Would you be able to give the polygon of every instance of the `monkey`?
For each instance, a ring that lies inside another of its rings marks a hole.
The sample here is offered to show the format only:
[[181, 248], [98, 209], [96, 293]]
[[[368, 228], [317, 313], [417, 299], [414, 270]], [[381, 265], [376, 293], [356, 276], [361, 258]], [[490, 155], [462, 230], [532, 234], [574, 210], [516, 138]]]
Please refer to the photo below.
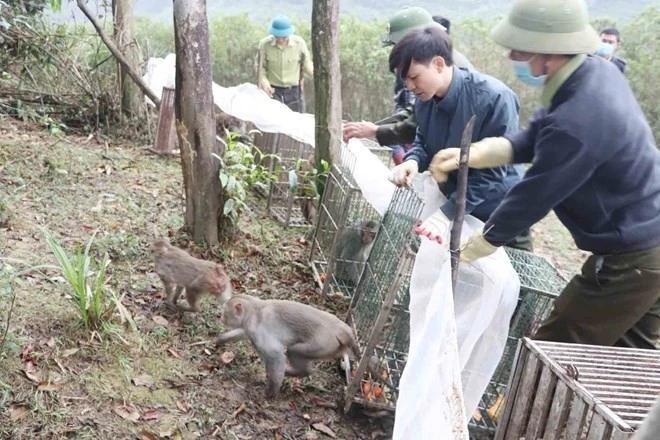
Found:
[[298, 302], [285, 300], [264, 300], [248, 295], [235, 295], [224, 305], [221, 319], [224, 327], [230, 329], [216, 339], [216, 348], [226, 343], [246, 338], [250, 340], [265, 365], [268, 383], [266, 393], [267, 398], [273, 398], [277, 396], [285, 376], [304, 377], [311, 374], [313, 361], [331, 360], [342, 357], [348, 363], [349, 353], [359, 358], [359, 350], [352, 328], [332, 314]]
[[[232, 291], [230, 279], [225, 272], [223, 266], [219, 264], [195, 258], [184, 251], [172, 245], [164, 239], [157, 239], [153, 243], [151, 248], [155, 259], [155, 269], [164, 285], [167, 297], [165, 304], [169, 307], [184, 312], [200, 312], [199, 302], [204, 292], [220, 297], [223, 304], [230, 299]], [[177, 305], [177, 301], [184, 288], [188, 307]]]
[[377, 222], [371, 220], [356, 223], [344, 229], [339, 236], [335, 253], [336, 257], [335, 275], [335, 279], [351, 282], [353, 286], [357, 285], [374, 243], [378, 228]]

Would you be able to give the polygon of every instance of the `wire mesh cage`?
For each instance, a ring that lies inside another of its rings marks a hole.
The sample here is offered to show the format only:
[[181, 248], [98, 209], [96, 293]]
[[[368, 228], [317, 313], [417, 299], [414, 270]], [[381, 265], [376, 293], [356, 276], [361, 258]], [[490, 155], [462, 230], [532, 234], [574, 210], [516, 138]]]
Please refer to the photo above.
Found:
[[631, 438], [650, 410], [660, 392], [660, 351], [651, 350], [583, 345], [530, 340], [526, 338], [521, 342], [505, 410], [496, 434], [496, 440], [515, 439], [622, 440]]
[[399, 381], [407, 358], [409, 339], [409, 282], [419, 238], [413, 234], [413, 227], [417, 223], [424, 203], [414, 191], [400, 188], [395, 193], [388, 210], [384, 216], [362, 276], [355, 290], [349, 309], [347, 320], [354, 329], [361, 354], [349, 378], [345, 398], [345, 410], [348, 411], [353, 403], [358, 403], [368, 408], [394, 410], [398, 394]]
[[490, 438], [494, 435], [497, 424], [503, 410], [506, 391], [520, 338], [533, 334], [549, 314], [554, 300], [566, 284], [566, 280], [552, 264], [543, 257], [526, 251], [510, 248], [505, 248], [512, 265], [519, 277], [521, 286], [519, 300], [511, 320], [509, 332], [503, 355], [491, 379], [474, 415], [469, 424], [471, 437], [475, 439]]
[[317, 224], [313, 235], [310, 262], [314, 275], [324, 294], [332, 293], [351, 298], [360, 278], [381, 221], [381, 216], [368, 202], [352, 177], [356, 159], [347, 148], [342, 148], [339, 163], [333, 166], [327, 178], [323, 197], [319, 207]]
[[270, 152], [267, 147], [263, 153], [276, 155], [277, 160], [270, 160], [270, 171], [276, 176], [270, 186], [267, 198], [267, 208], [270, 214], [278, 221], [288, 227], [307, 227], [312, 225], [315, 221], [316, 206], [318, 202], [318, 197], [316, 193], [316, 180], [314, 164], [314, 148], [310, 145], [296, 140], [282, 133], [260, 135], [259, 143], [273, 142]]

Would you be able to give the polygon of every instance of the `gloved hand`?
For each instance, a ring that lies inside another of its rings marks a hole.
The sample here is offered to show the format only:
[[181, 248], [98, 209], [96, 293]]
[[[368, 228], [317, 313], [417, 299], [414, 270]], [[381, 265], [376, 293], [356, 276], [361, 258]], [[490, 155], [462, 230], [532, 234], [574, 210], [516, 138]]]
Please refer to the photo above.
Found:
[[[513, 162], [513, 147], [509, 140], [503, 137], [490, 137], [471, 144], [468, 165], [471, 168], [483, 169], [484, 168], [491, 168], [508, 164]], [[435, 180], [440, 183], [446, 181], [449, 173], [458, 169], [460, 156], [460, 148], [445, 148], [436, 153], [431, 162], [429, 169]]]
[[359, 122], [349, 122], [343, 125], [343, 138], [344, 142], [348, 142], [352, 138], [374, 138], [378, 127], [375, 123], [364, 121]]
[[442, 211], [438, 211], [430, 216], [423, 222], [415, 228], [415, 234], [426, 237], [431, 240], [434, 240], [440, 244], [449, 244], [449, 237], [452, 221], [447, 218]]
[[478, 259], [492, 254], [497, 250], [497, 246], [492, 245], [485, 239], [482, 231], [476, 231], [461, 248], [460, 259], [462, 262], [470, 263]]
[[408, 160], [397, 166], [392, 169], [390, 179], [395, 185], [400, 186], [410, 186], [413, 180], [418, 173], [418, 163], [414, 160]]

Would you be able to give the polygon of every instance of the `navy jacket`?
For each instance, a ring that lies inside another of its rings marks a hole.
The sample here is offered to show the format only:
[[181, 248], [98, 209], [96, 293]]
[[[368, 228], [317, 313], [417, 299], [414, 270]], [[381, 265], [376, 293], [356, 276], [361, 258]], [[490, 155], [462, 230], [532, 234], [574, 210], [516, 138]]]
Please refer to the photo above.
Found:
[[[487, 137], [500, 136], [518, 131], [518, 116], [519, 104], [516, 94], [500, 81], [490, 76], [475, 71], [453, 67], [453, 78], [446, 96], [442, 98], [435, 97], [425, 103], [418, 99], [415, 105], [415, 112], [417, 120], [417, 132], [413, 147], [406, 153], [405, 160], [412, 159], [418, 162], [420, 172], [427, 170], [433, 157], [440, 149], [459, 146], [463, 130], [471, 116], [475, 113], [476, 117], [472, 140], [477, 141]], [[469, 169], [466, 203], [466, 211], [485, 221], [504, 197], [508, 190], [520, 180], [520, 175], [512, 166], [479, 170]], [[450, 174], [448, 182], [444, 185], [443, 190], [449, 200], [441, 209], [452, 220], [455, 214], [455, 194], [457, 182], [457, 172]]]
[[540, 110], [535, 114], [526, 130], [508, 137], [513, 145], [515, 163], [532, 162], [521, 182], [512, 189], [485, 225], [486, 239], [493, 244], [500, 245], [509, 241], [520, 232], [541, 219], [552, 209], [571, 233], [579, 249], [602, 255], [640, 251], [660, 245], [660, 155], [648, 123], [625, 78], [613, 64], [599, 57], [589, 56], [561, 86], [553, 97], [549, 108]]

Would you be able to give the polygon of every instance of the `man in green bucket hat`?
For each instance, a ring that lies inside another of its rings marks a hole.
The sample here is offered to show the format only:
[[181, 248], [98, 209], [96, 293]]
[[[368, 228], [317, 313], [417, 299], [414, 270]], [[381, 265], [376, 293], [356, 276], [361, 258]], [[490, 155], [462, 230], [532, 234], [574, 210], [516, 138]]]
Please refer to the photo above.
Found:
[[302, 86], [304, 74], [313, 75], [312, 59], [305, 42], [302, 38], [294, 34], [294, 28], [289, 17], [280, 14], [272, 20], [268, 36], [260, 41], [258, 52], [258, 86], [273, 98], [281, 101], [294, 111], [304, 112], [304, 102], [302, 92]]
[[[532, 163], [522, 181], [513, 187], [479, 232], [467, 240], [460, 257], [468, 262], [487, 256], [522, 230], [542, 219], [552, 209], [571, 233], [579, 249], [591, 252], [580, 273], [572, 278], [555, 302], [551, 314], [534, 335], [538, 339], [599, 345], [617, 345], [653, 349], [660, 348], [660, 156], [649, 125], [624, 77], [612, 63], [592, 54], [598, 45], [598, 36], [589, 24], [585, 0], [516, 0], [508, 16], [493, 29], [492, 38], [507, 49], [517, 78], [531, 86], [542, 87], [541, 108], [532, 116], [527, 129], [512, 135], [488, 138], [472, 144], [468, 163], [471, 168], [486, 168], [512, 163]], [[434, 157], [430, 171], [441, 181], [448, 172], [457, 168], [459, 150], [454, 148], [442, 150]]]

